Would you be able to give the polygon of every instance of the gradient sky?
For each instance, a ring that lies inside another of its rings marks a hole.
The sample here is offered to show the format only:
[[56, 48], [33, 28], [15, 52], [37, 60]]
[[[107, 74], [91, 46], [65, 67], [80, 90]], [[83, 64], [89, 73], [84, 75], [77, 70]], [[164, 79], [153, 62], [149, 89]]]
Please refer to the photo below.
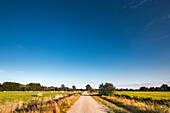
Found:
[[117, 87], [129, 87], [136, 88], [143, 85], [148, 86], [158, 86], [164, 83], [170, 84], [170, 0], [0, 0], [0, 82], [9, 81], [19, 82], [25, 84], [31, 82], [37, 82], [47, 86], [61, 86], [62, 83], [70, 87], [74, 84], [79, 88], [85, 88], [85, 85], [89, 83], [92, 87], [97, 88], [100, 83], [109, 82], [113, 83]]

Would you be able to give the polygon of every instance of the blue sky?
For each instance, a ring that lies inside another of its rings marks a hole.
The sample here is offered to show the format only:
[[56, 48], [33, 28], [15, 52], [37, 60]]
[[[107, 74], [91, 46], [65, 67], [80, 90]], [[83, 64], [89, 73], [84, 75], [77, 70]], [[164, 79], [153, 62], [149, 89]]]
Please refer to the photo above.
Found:
[[70, 87], [74, 84], [79, 88], [85, 88], [85, 84], [89, 84], [93, 87], [97, 88], [100, 83], [109, 82], [113, 83], [117, 87], [137, 88], [144, 85], [149, 86], [158, 86], [164, 83], [170, 84], [170, 4], [170, 0], [97, 0], [25, 0], [15, 0], [1, 0], [0, 3], [0, 83], [7, 81], [13, 81], [25, 84], [31, 82], [37, 82], [47, 86], [59, 86], [63, 84]]

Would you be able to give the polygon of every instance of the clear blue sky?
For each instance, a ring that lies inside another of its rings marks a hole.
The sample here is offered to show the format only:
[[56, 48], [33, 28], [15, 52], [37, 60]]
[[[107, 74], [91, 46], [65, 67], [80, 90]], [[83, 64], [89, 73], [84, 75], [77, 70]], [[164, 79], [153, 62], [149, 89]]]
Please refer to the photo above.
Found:
[[0, 83], [7, 81], [11, 81], [23, 83], [38, 82], [47, 86], [60, 86], [62, 83], [70, 87], [74, 84], [79, 88], [85, 88], [85, 85], [89, 83], [93, 87], [97, 88], [100, 83], [109, 82], [113, 83], [117, 87], [131, 87], [135, 88], [143, 85], [150, 86], [155, 86], [165, 83], [170, 84], [170, 4], [170, 0], [0, 0]]

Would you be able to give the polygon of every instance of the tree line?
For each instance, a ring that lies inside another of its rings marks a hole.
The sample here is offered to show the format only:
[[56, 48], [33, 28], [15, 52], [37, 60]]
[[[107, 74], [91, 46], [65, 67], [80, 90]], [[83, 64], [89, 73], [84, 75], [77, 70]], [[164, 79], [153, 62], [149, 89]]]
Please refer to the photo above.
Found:
[[99, 92], [100, 95], [105, 95], [109, 96], [113, 95], [114, 91], [170, 91], [170, 87], [166, 84], [164, 84], [159, 87], [149, 87], [151, 88], [145, 87], [141, 87], [138, 89], [133, 90], [135, 89], [127, 89], [129, 88], [123, 89], [116, 89], [114, 85], [111, 83], [107, 83], [107, 81], [104, 85], [103, 83], [101, 84], [100, 84], [98, 89], [93, 89], [88, 83], [86, 86], [86, 90], [90, 92]]
[[86, 85], [86, 90], [90, 92], [99, 92], [100, 95], [105, 95], [109, 96], [113, 95], [114, 91], [116, 90], [115, 86], [111, 83], [107, 83], [107, 81], [104, 85], [103, 83], [99, 85], [99, 89], [94, 89], [89, 85], [90, 84]]
[[62, 83], [61, 87], [53, 87], [55, 86], [48, 87], [44, 86], [39, 83], [32, 83], [26, 84], [26, 85], [14, 82], [4, 82], [2, 85], [0, 82], [0, 91], [71, 91], [84, 90], [82, 89], [76, 89], [76, 86], [74, 85], [73, 84], [72, 88], [67, 87], [63, 84]]
[[120, 88], [122, 89], [117, 89], [117, 91], [170, 91], [170, 87], [166, 84], [163, 84], [159, 87], [147, 87], [143, 86], [138, 89], [132, 89], [124, 88], [126, 89]]
[[99, 92], [101, 94], [106, 95], [110, 95], [113, 93], [111, 92], [118, 91], [170, 91], [170, 87], [166, 84], [164, 84], [159, 87], [149, 87], [151, 88], [145, 87], [141, 87], [138, 89], [127, 89], [129, 88], [124, 89], [120, 88], [122, 89], [116, 89], [114, 85], [111, 83], [107, 83], [107, 81], [104, 85], [103, 83], [99, 85], [99, 88], [97, 89], [92, 88], [89, 84], [86, 85], [86, 89], [76, 89], [76, 86], [74, 85], [73, 84], [72, 88], [67, 87], [63, 84], [62, 83], [61, 87], [53, 87], [55, 86], [48, 87], [44, 86], [39, 83], [32, 83], [26, 84], [26, 85], [15, 82], [4, 82], [2, 85], [0, 82], [0, 91], [83, 91], [85, 90], [91, 92]]

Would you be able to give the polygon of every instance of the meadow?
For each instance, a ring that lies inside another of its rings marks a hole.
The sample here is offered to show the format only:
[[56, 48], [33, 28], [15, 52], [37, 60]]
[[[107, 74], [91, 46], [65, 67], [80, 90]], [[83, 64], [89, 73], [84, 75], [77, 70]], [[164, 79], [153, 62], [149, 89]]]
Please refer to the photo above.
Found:
[[170, 92], [166, 92], [160, 91], [157, 92], [153, 91], [155, 92], [147, 91], [117, 91], [113, 94], [123, 95], [127, 95], [131, 97], [131, 98], [135, 97], [148, 98], [152, 98], [154, 100], [160, 100], [165, 99], [166, 100], [170, 100]]
[[7, 91], [5, 92], [0, 92], [0, 105], [2, 105], [6, 103], [16, 103], [20, 101], [27, 102], [34, 99], [35, 98], [37, 98], [37, 94], [40, 93], [44, 94], [43, 95], [42, 97], [38, 97], [38, 98], [49, 97], [51, 96], [52, 97], [58, 94], [69, 94], [74, 92], [63, 92], [57, 91], [59, 92], [51, 91]]
[[95, 93], [91, 94], [94, 99], [101, 104], [104, 105], [109, 112], [110, 113], [116, 112], [121, 113], [132, 113], [130, 112], [137, 113], [170, 113], [170, 92], [159, 92], [135, 91], [115, 91], [113, 95], [111, 96], [98, 95], [98, 93]]
[[[24, 112], [25, 113], [33, 113], [31, 112], [38, 113], [46, 113], [48, 110], [48, 113], [65, 113], [70, 107], [80, 96], [82, 92], [64, 91], [29, 91], [8, 91], [6, 92], [0, 92], [0, 112], [5, 113], [13, 112], [18, 113]], [[38, 93], [42, 93], [42, 96], [37, 96]]]

